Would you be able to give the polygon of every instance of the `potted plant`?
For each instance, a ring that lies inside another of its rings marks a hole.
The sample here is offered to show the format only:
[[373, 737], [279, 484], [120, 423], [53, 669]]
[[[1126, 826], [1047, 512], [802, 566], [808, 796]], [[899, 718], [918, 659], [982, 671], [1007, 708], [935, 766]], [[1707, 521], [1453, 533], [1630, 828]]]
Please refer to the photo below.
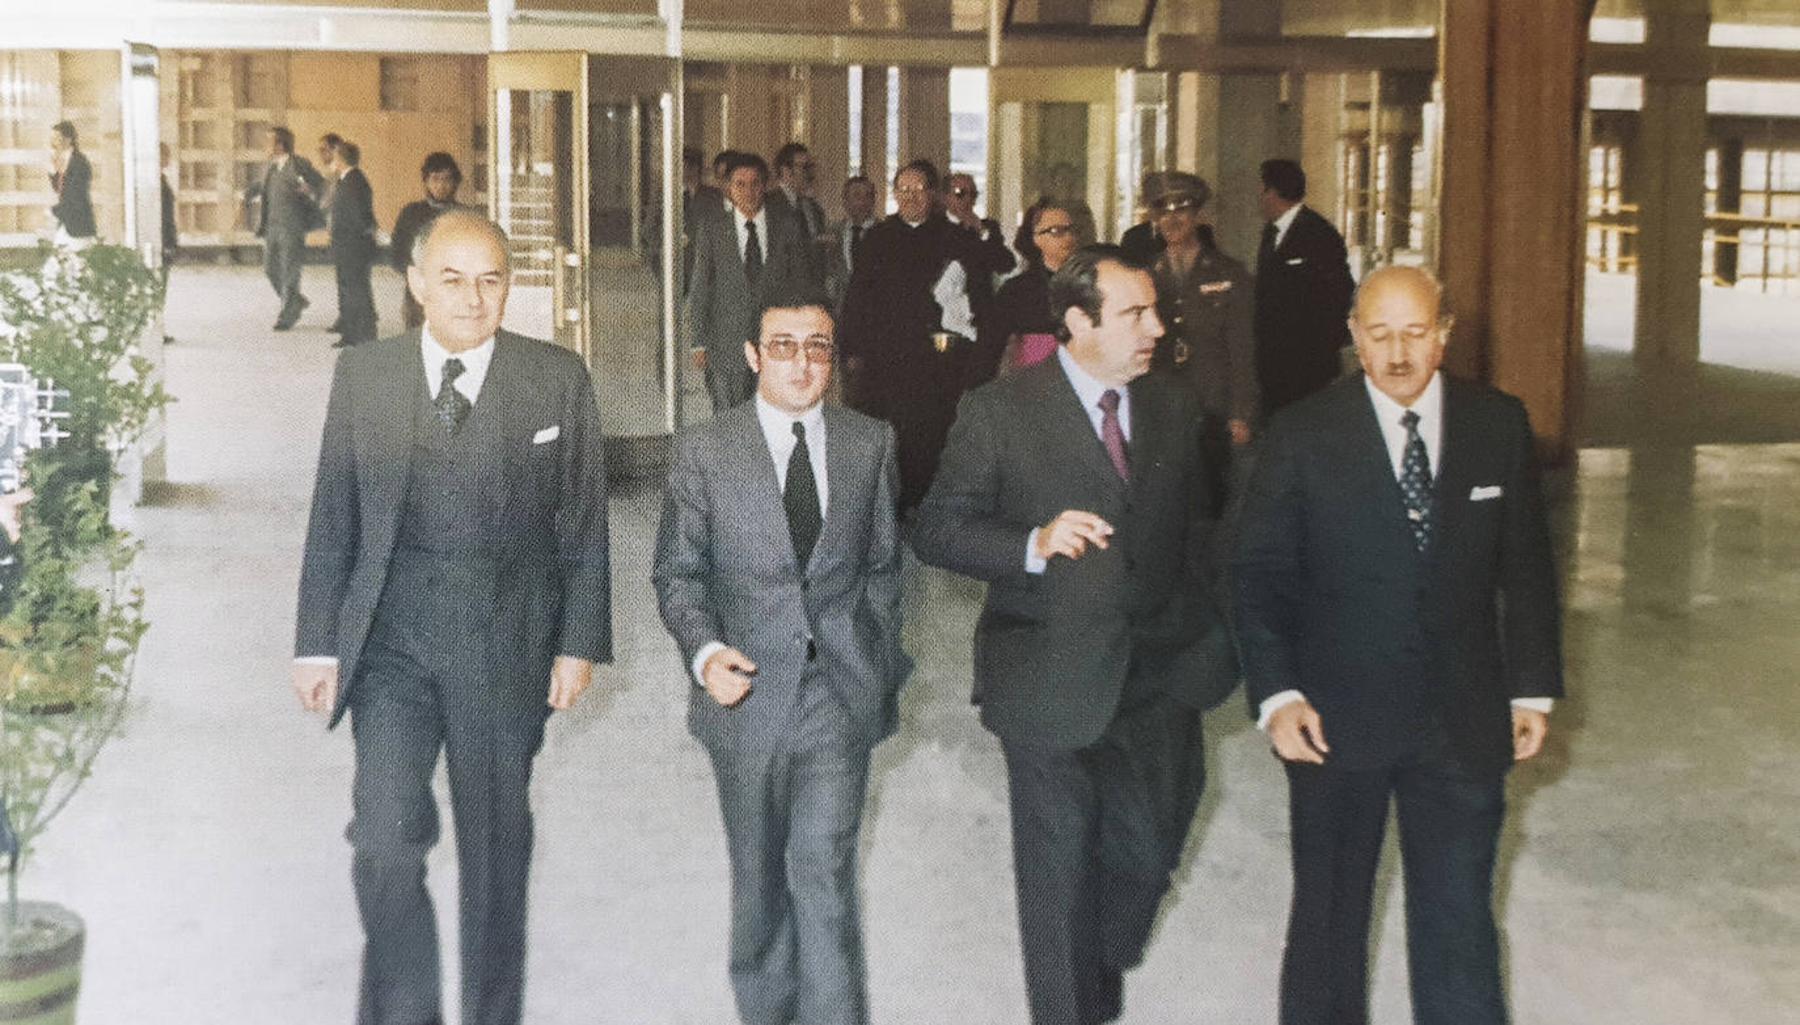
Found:
[[0, 274], [0, 364], [19, 364], [31, 380], [32, 399], [0, 405], [0, 438], [14, 437], [21, 407], [29, 412], [38, 396], [55, 394], [54, 444], [26, 450], [20, 445], [0, 445], [0, 487], [22, 483], [33, 491], [12, 555], [18, 564], [0, 582], [0, 860], [8, 884], [0, 914], [0, 1021], [72, 1021], [85, 933], [79, 916], [54, 904], [20, 901], [18, 880], [36, 839], [72, 796], [122, 717], [136, 651], [145, 627], [142, 596], [130, 574], [139, 546], [110, 521], [109, 506], [118, 460], [169, 400], [137, 345], [161, 304], [162, 282], [129, 247], [57, 248], [41, 245], [35, 267]]

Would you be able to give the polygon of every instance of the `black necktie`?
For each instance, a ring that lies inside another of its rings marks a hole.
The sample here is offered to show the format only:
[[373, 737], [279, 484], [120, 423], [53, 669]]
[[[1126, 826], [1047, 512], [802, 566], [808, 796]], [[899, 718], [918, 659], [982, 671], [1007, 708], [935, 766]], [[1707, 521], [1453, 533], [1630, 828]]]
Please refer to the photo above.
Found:
[[804, 571], [822, 528], [822, 518], [819, 505], [818, 493], [803, 423], [795, 422], [792, 426], [796, 441], [788, 463], [783, 501], [795, 554], [800, 566]]
[[751, 220], [745, 222], [746, 236], [744, 255], [744, 267], [746, 278], [753, 284], [759, 280], [763, 267], [763, 256], [755, 221]]
[[851, 232], [848, 268], [853, 272], [855, 266], [857, 251], [863, 231], [863, 225], [852, 225]]
[[1431, 540], [1433, 501], [1432, 478], [1428, 452], [1418, 428], [1420, 417], [1415, 411], [1407, 410], [1400, 420], [1407, 433], [1406, 442], [1399, 481], [1403, 492], [1409, 524], [1418, 550], [1423, 551]]
[[470, 400], [454, 387], [453, 383], [466, 369], [459, 358], [449, 358], [443, 363], [440, 387], [433, 401], [437, 417], [447, 433], [454, 433], [466, 417], [472, 406]]

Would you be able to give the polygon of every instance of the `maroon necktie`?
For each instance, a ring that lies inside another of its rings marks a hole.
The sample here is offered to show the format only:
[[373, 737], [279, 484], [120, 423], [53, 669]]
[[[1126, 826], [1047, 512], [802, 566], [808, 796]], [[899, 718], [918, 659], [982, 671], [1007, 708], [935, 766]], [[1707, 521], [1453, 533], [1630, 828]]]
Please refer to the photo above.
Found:
[[1123, 482], [1130, 482], [1130, 470], [1124, 434], [1118, 415], [1121, 394], [1115, 389], [1106, 389], [1098, 402], [1103, 414], [1101, 425], [1101, 439], [1115, 470]]

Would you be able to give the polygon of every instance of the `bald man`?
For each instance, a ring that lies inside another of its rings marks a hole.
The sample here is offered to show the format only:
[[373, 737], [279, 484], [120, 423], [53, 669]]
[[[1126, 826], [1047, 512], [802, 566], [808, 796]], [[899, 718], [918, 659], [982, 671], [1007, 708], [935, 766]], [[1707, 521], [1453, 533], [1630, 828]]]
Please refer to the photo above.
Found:
[[466, 1025], [517, 1025], [521, 1014], [528, 872], [533, 834], [528, 797], [532, 766], [550, 711], [570, 708], [611, 653], [607, 515], [600, 423], [589, 375], [575, 353], [500, 330], [510, 278], [506, 238], [497, 226], [472, 211], [452, 210], [437, 217], [417, 238], [407, 283], [425, 311], [421, 330], [344, 351], [335, 369], [301, 574], [293, 683], [304, 709], [327, 714], [330, 726], [349, 713], [355, 746], [353, 880], [366, 937], [358, 1025], [420, 1025], [442, 1021], [436, 916], [425, 884], [425, 857], [440, 835], [431, 780], [441, 750], [447, 765], [459, 863], [462, 1021]]
[[1387, 268], [1365, 278], [1348, 321], [1363, 371], [1279, 412], [1269, 426], [1246, 493], [1233, 563], [1237, 625], [1252, 708], [1286, 770], [1290, 787], [1293, 893], [1281, 985], [1281, 1025], [1365, 1025], [1367, 945], [1373, 886], [1390, 802], [1398, 808], [1414, 1021], [1420, 1025], [1502, 1025], [1507, 1019], [1491, 895], [1507, 770], [1540, 752], [1553, 699], [1563, 694], [1556, 578], [1526, 411], [1516, 399], [1483, 385], [1447, 378], [1439, 370], [1450, 325], [1436, 280], [1417, 268]]

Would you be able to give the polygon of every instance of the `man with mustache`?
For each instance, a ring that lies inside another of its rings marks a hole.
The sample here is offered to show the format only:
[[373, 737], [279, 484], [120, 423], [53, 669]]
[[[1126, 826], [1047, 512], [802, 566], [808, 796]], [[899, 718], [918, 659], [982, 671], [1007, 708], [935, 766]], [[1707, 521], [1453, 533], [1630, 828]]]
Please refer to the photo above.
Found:
[[1366, 975], [1372, 894], [1390, 802], [1398, 807], [1414, 1020], [1419, 1025], [1503, 1025], [1507, 1020], [1492, 899], [1492, 876], [1510, 765], [1535, 757], [1545, 740], [1551, 702], [1563, 692], [1556, 578], [1526, 412], [1518, 400], [1480, 384], [1447, 378], [1438, 372], [1450, 326], [1437, 281], [1418, 268], [1388, 267], [1364, 279], [1349, 324], [1364, 371], [1282, 411], [1268, 426], [1244, 500], [1233, 566], [1237, 626], [1252, 709], [1285, 767], [1290, 789], [1293, 895], [1281, 985], [1281, 1025], [1364, 1025], [1368, 1020]]

